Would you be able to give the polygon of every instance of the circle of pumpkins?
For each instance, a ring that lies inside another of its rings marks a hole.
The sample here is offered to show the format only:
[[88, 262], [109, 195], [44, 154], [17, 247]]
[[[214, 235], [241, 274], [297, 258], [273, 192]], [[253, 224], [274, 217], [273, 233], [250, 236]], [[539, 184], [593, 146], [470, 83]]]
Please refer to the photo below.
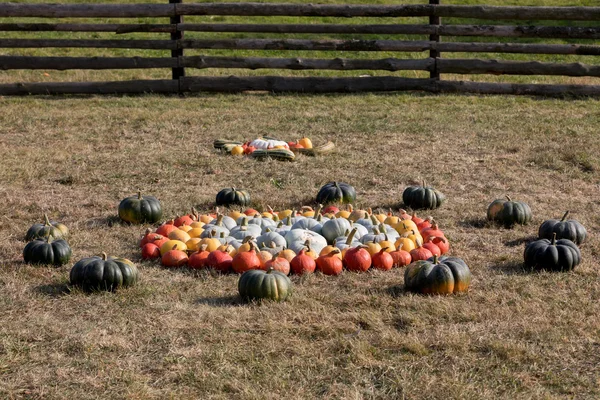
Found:
[[[443, 257], [450, 249], [449, 241], [432, 217], [422, 218], [402, 210], [397, 214], [354, 209], [351, 204], [344, 209], [332, 205], [325, 207], [275, 211], [269, 207], [262, 213], [249, 207], [244, 211], [215, 212], [208, 214], [191, 213], [166, 222], [154, 230], [148, 229], [140, 241], [142, 259], [158, 259], [164, 267], [188, 267], [192, 269], [211, 268], [222, 273], [243, 273], [259, 269], [266, 275], [278, 273], [284, 276], [291, 274], [303, 275], [319, 271], [326, 275], [339, 275], [344, 269], [355, 272], [364, 272], [372, 268], [385, 271], [420, 261], [411, 274], [414, 284], [408, 286], [418, 292], [448, 294], [467, 290], [471, 274], [463, 261], [454, 257]], [[259, 274], [261, 281], [273, 278]], [[240, 294], [242, 290], [246, 281], [240, 281]]]

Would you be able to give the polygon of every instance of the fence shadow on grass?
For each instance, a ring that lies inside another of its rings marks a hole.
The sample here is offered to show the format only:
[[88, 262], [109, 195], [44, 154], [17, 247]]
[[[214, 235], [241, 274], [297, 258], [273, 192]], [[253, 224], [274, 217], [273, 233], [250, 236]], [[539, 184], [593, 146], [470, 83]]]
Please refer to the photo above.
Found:
[[384, 290], [388, 293], [387, 294], [393, 297], [401, 297], [410, 292], [406, 291], [403, 284], [398, 284], [400, 285], [395, 285], [391, 286]]
[[35, 292], [47, 296], [56, 298], [61, 297], [70, 293], [71, 291], [67, 283], [52, 283], [54, 284], [41, 285], [34, 287], [33, 290]]
[[532, 273], [531, 269], [524, 267], [523, 261], [516, 261], [512, 260], [497, 264], [494, 264], [489, 267], [490, 270], [499, 272], [505, 275], [528, 275]]
[[195, 300], [193, 304], [202, 305], [206, 305], [214, 307], [234, 307], [241, 306], [245, 304], [242, 300], [240, 296], [236, 295], [229, 295], [231, 296], [213, 297], [202, 297]]
[[508, 241], [507, 241], [503, 244], [508, 247], [515, 247], [520, 246], [524, 244], [526, 245], [531, 242], [536, 240], [538, 238], [534, 236], [526, 236], [528, 237], [524, 237]]
[[470, 228], [482, 229], [488, 227], [489, 222], [488, 222], [486, 218], [470, 218], [468, 219], [462, 220], [458, 222], [458, 225], [463, 227]]

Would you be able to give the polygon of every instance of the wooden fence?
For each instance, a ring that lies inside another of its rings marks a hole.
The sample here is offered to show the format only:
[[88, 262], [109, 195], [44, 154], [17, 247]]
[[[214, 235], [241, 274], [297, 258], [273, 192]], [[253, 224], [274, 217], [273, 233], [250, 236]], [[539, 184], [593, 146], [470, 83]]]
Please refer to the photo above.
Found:
[[[0, 4], [0, 18], [17, 21], [0, 23], [0, 32], [93, 32], [170, 34], [170, 39], [106, 39], [0, 38], [0, 48], [109, 48], [151, 50], [170, 50], [172, 57], [49, 57], [6, 55], [0, 56], [0, 70], [142, 69], [147, 68], [167, 68], [172, 70], [172, 79], [105, 82], [49, 82], [0, 84], [0, 95], [51, 94], [232, 92], [246, 91], [345, 92], [418, 90], [430, 92], [464, 92], [488, 94], [574, 95], [600, 95], [600, 85], [522, 84], [442, 80], [440, 74], [473, 74], [556, 75], [576, 77], [600, 77], [600, 65], [577, 63], [547, 63], [535, 61], [501, 61], [490, 59], [459, 59], [443, 58], [443, 53], [507, 53], [600, 56], [600, 46], [589, 41], [600, 39], [600, 26], [462, 25], [442, 25], [442, 17], [493, 20], [600, 21], [600, 7], [507, 7], [444, 5], [435, 0], [419, 5], [342, 5], [247, 3], [184, 3], [180, 0], [169, 0], [169, 4], [40, 4], [8, 3]], [[428, 24], [370, 24], [184, 23], [183, 16], [232, 16], [363, 17], [428, 17]], [[185, 49], [206, 49], [310, 51], [429, 52], [428, 57], [420, 59], [386, 58], [382, 59], [238, 57], [226, 56], [184, 56]], [[429, 78], [407, 78], [395, 76], [337, 77], [248, 76], [186, 76], [186, 68], [222, 68], [309, 70], [338, 70], [429, 71]], [[223, 39], [184, 39], [186, 32], [301, 34], [428, 35], [430, 40], [308, 39], [265, 38]], [[442, 42], [444, 36], [465, 37], [579, 39], [588, 41], [576, 44], [466, 42]], [[62, 18], [144, 18], [169, 17], [169, 23], [159, 24], [85, 23], [59, 23], [54, 20]], [[55, 19], [47, 23], [26, 23], [20, 19], [29, 17]]]

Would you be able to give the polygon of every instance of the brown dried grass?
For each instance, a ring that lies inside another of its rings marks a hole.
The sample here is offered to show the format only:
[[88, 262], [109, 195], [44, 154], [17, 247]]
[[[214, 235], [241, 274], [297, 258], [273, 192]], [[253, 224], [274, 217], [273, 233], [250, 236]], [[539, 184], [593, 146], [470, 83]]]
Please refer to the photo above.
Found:
[[[0, 98], [0, 203], [2, 207], [0, 232], [0, 395], [5, 398], [412, 398], [594, 398], [599, 396], [600, 276], [595, 258], [600, 250], [598, 205], [600, 101], [503, 97], [392, 95], [317, 96], [254, 94], [178, 98], [144, 97]], [[356, 186], [359, 206], [398, 208], [403, 187], [426, 178], [450, 198], [445, 207], [432, 212], [452, 242], [452, 253], [468, 261], [475, 278], [469, 295], [444, 297], [416, 296], [402, 292], [403, 271], [294, 278], [296, 293], [287, 304], [242, 305], [237, 298], [236, 277], [163, 269], [153, 262], [139, 262], [138, 237], [146, 227], [122, 225], [115, 217], [118, 201], [140, 187], [161, 199], [166, 217], [184, 213], [193, 205], [208, 210], [219, 188], [234, 185], [250, 189], [256, 207], [287, 207], [310, 203], [320, 185], [334, 178]], [[74, 261], [103, 251], [138, 261], [144, 278], [137, 287], [114, 294], [88, 295], [65, 291], [70, 264], [61, 268], [34, 267], [21, 263], [24, 232], [45, 213], [70, 226]], [[523, 247], [544, 219], [560, 217], [566, 208], [589, 229], [590, 238], [583, 248], [584, 263], [569, 274], [529, 273], [521, 269]], [[267, 134], [289, 140], [307, 135], [315, 141], [334, 140], [338, 149], [328, 157], [300, 158], [296, 163], [258, 162], [217, 154], [210, 145], [216, 137], [249, 138]], [[484, 221], [487, 204], [507, 193], [532, 205], [534, 223], [506, 231]]]

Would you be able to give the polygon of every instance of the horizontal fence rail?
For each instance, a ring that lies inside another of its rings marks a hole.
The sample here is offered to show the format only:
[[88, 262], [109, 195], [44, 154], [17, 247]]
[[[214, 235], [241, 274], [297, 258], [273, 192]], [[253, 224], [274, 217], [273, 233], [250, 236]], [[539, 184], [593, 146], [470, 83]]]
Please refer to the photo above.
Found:
[[[44, 4], [0, 3], [0, 17], [7, 19], [0, 24], [0, 32], [58, 32], [105, 33], [101, 37], [49, 38], [0, 38], [0, 45], [0, 70], [122, 70], [160, 68], [172, 70], [172, 80], [137, 80], [121, 82], [68, 82], [0, 84], [0, 95], [46, 94], [169, 93], [264, 91], [280, 92], [293, 91], [313, 93], [420, 90], [435, 93], [524, 94], [537, 95], [600, 95], [600, 85], [559, 85], [495, 83], [442, 80], [439, 74], [518, 75], [537, 75], [600, 78], [600, 68], [591, 57], [600, 55], [600, 26], [495, 25], [475, 24], [444, 24], [445, 18], [489, 20], [536, 21], [600, 21], [600, 7], [560, 7], [444, 5], [437, 0], [428, 0], [430, 4], [391, 5], [243, 3], [184, 3], [180, 0], [165, 0], [165, 4]], [[407, 78], [395, 76], [327, 77], [244, 76], [230, 77], [186, 76], [186, 69], [226, 69], [307, 71], [316, 70], [345, 71], [426, 71], [430, 78]], [[99, 57], [45, 56], [2, 54], [1, 49], [49, 49], [53, 48], [151, 50], [170, 51], [170, 56]], [[184, 55], [186, 50], [253, 51], [280, 51], [280, 56]], [[110, 21], [58, 22], [63, 18], [165, 18], [165, 23], [115, 23]], [[184, 16], [249, 16], [243, 23], [185, 23]], [[529, 54], [531, 59], [523, 61], [465, 58], [470, 53]], [[251, 38], [252, 34], [362, 35], [356, 38]], [[535, 54], [585, 56], [585, 62], [541, 62], [535, 59]], [[280, 17], [326, 17], [343, 18], [340, 23], [331, 22], [283, 23]], [[348, 17], [397, 18], [398, 23], [348, 23]], [[345, 56], [297, 57], [292, 53], [297, 51], [322, 52], [343, 52]], [[443, 41], [442, 37], [499, 38], [493, 41], [462, 40]], [[135, 33], [159, 34], [157, 39], [136, 39], [127, 34]], [[503, 42], [501, 38], [536, 39], [535, 43]], [[251, 17], [274, 17], [270, 23], [251, 23]], [[403, 17], [421, 18], [423, 23], [400, 24]], [[208, 33], [210, 37], [184, 37], [185, 32]], [[243, 34], [243, 38], [214, 37], [219, 33]], [[366, 58], [363, 53], [386, 52], [382, 57]], [[408, 40], [397, 35], [421, 35], [424, 39]], [[27, 18], [57, 19], [49, 22], [27, 22]], [[561, 43], [542, 43], [539, 39], [566, 40]], [[443, 58], [443, 53], [462, 53], [453, 58]], [[428, 52], [420, 58], [405, 54]], [[365, 35], [390, 35], [371, 39]]]
[[467, 36], [531, 38], [578, 39], [600, 39], [600, 27], [566, 27], [544, 26], [460, 25], [435, 26], [423, 24], [373, 24], [369, 25], [329, 24], [308, 25], [304, 24], [190, 24], [186, 23], [178, 24], [62, 24], [30, 23], [4, 24], [0, 23], [0, 31], [39, 32], [107, 32], [119, 34], [144, 32], [149, 33], [170, 33], [179, 31], [227, 33], [245, 33], [340, 34], [382, 34]]
[[600, 20], [600, 7], [538, 7], [516, 6], [486, 6], [438, 5], [434, 4], [422, 5], [399, 5], [309, 4], [245, 3], [209, 3], [160, 5], [159, 4], [35, 4], [7, 3], [0, 6], [0, 17], [70, 18], [75, 17], [113, 17], [120, 18], [165, 17], [192, 15], [270, 16], [353, 17], [413, 17], [424, 16], [453, 17], [483, 19], [540, 20], [579, 20], [596, 21]]

